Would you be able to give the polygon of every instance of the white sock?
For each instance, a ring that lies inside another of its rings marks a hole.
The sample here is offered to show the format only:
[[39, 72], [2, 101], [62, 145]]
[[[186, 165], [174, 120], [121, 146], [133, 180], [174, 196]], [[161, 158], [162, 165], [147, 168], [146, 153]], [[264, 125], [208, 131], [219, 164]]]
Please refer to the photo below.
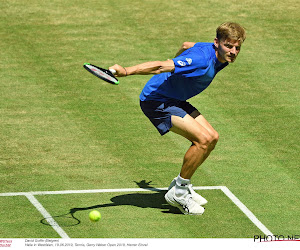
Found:
[[175, 193], [176, 196], [179, 197], [186, 196], [184, 195], [188, 194], [188, 189], [187, 185], [190, 184], [190, 179], [186, 179], [182, 178], [179, 174], [177, 178], [176, 177]]

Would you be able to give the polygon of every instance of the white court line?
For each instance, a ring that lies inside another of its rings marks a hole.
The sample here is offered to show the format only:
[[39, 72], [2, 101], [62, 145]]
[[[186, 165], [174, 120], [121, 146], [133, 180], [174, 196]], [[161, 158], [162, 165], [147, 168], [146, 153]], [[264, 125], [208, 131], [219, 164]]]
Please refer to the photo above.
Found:
[[221, 189], [227, 197], [231, 199], [234, 204], [238, 206], [243, 213], [266, 235], [273, 235], [256, 217], [238, 198], [225, 186], [224, 185]]
[[[0, 196], [26, 196], [31, 202], [42, 214], [45, 218], [49, 218], [50, 222], [47, 220], [50, 225], [58, 232], [61, 237], [66, 238], [70, 238], [59, 226], [56, 222], [40, 203], [37, 200], [33, 195], [42, 195], [65, 194], [71, 194], [94, 193], [105, 193], [128, 192], [140, 192], [159, 191], [163, 191], [169, 188], [128, 188], [126, 189], [105, 189], [83, 190], [73, 190], [51, 191], [42, 191], [26, 192], [4, 193], [0, 193]], [[193, 187], [194, 190], [220, 190], [241, 210], [249, 219], [253, 223], [266, 235], [273, 235], [256, 217], [226, 186], [202, 186], [200, 187]]]
[[[168, 190], [168, 188], [127, 188], [122, 189], [102, 189], [82, 190], [71, 190], [51, 191], [42, 191], [22, 192], [21, 192], [0, 193], [0, 196], [22, 196], [28, 194], [35, 195], [66, 194], [70, 194], [91, 193], [106, 193], [127, 192], [140, 192], [157, 191], [161, 191]], [[203, 186], [199, 187], [193, 187], [193, 189], [200, 190], [210, 190], [217, 189], [221, 190], [223, 186]]]
[[34, 196], [30, 194], [27, 194], [25, 195], [28, 199], [36, 208], [44, 217], [54, 230], [63, 238], [69, 238], [69, 237], [65, 232], [52, 217], [42, 205]]

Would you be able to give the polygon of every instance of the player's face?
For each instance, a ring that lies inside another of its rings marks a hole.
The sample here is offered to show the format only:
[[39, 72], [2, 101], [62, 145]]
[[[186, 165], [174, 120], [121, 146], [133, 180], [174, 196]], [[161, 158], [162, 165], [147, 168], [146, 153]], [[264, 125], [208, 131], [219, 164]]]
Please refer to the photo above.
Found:
[[241, 47], [241, 43], [240, 41], [228, 39], [224, 40], [220, 40], [216, 38], [214, 44], [215, 42], [216, 51], [216, 55], [219, 61], [223, 63], [227, 62], [232, 63], [234, 62], [240, 51]]

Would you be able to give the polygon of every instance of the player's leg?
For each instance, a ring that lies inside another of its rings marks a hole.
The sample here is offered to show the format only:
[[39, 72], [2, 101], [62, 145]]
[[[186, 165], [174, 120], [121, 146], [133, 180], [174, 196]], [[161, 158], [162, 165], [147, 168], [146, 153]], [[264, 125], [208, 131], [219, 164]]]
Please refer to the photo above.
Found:
[[217, 132], [212, 126], [204, 117], [198, 110], [195, 110], [195, 111], [191, 113], [191, 116], [202, 126], [209, 132], [211, 136], [216, 137], [218, 139], [219, 136]]
[[192, 142], [192, 144], [186, 153], [183, 162], [180, 174], [175, 181], [175, 185], [166, 193], [165, 198], [170, 205], [178, 207], [181, 211], [185, 213], [182, 209], [188, 207], [188, 214], [203, 214], [204, 208], [200, 205], [205, 205], [207, 202], [205, 198], [195, 192], [192, 187], [190, 180], [197, 168], [203, 163], [215, 146], [218, 139], [218, 135], [205, 119], [199, 112], [194, 111], [191, 115], [185, 115], [182, 119], [182, 117], [171, 115], [172, 124], [171, 131], [184, 137]]
[[192, 144], [186, 153], [184, 157], [182, 168], [180, 174], [181, 177], [185, 179], [190, 179], [193, 175], [197, 168], [203, 163], [210, 153], [214, 148], [218, 140], [218, 134], [206, 120], [202, 115], [198, 115], [195, 119], [189, 115], [187, 115], [183, 118], [176, 116], [172, 116], [172, 126], [169, 130], [184, 137], [192, 142]]
[[205, 159], [207, 158], [210, 153], [215, 147], [219, 139], [219, 135], [218, 133], [212, 126], [204, 117], [203, 114], [202, 116], [198, 110], [195, 110], [191, 115], [200, 125], [204, 127], [213, 139], [211, 143], [210, 144], [210, 149], [209, 154], [207, 154]]

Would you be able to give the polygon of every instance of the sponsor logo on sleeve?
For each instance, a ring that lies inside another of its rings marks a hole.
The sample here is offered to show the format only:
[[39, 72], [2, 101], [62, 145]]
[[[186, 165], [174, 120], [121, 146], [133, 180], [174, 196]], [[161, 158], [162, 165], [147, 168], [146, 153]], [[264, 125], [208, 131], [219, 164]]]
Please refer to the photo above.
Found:
[[185, 58], [185, 61], [179, 60], [177, 62], [179, 65], [183, 67], [187, 65], [187, 64], [190, 65], [192, 64], [192, 59], [190, 58]]
[[181, 66], [183, 67], [187, 65], [186, 64], [184, 61], [178, 60], [177, 63]]
[[186, 58], [187, 63], [190, 65], [192, 64], [192, 59], [190, 58]]

